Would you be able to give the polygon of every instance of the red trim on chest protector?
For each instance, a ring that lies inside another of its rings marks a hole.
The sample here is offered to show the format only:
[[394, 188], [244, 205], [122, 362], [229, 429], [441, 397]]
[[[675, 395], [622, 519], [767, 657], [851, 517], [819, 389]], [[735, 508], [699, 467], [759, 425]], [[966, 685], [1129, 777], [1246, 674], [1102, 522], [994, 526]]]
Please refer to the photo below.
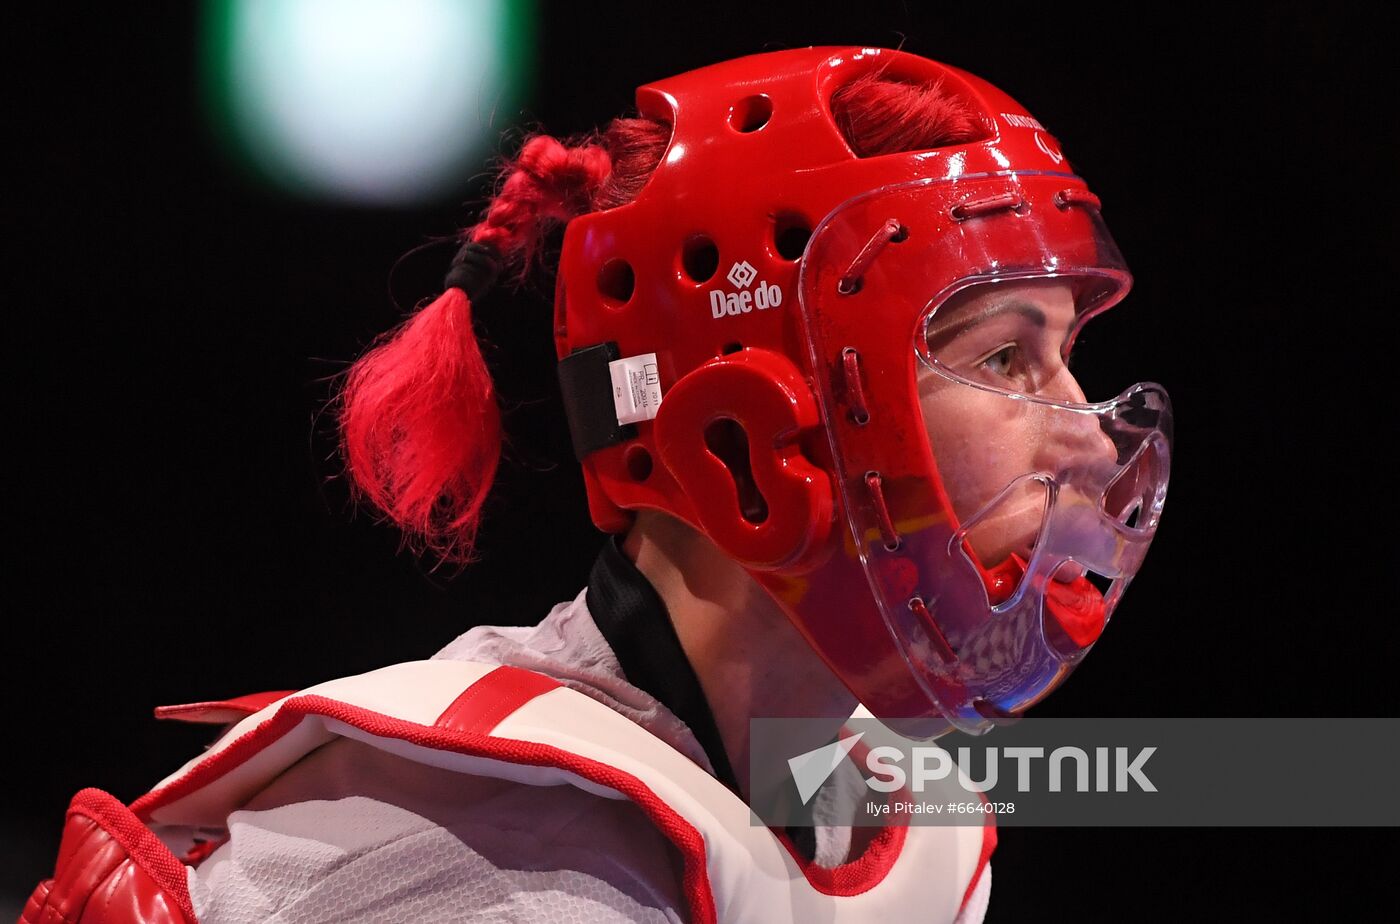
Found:
[[259, 711], [277, 701], [293, 694], [297, 690], [283, 690], [250, 694], [226, 700], [222, 700], [159, 706], [154, 709], [156, 719], [205, 724], [226, 724], [238, 721]]
[[516, 667], [503, 665], [494, 669], [472, 684], [445, 709], [435, 722], [435, 727], [472, 734], [489, 734], [504, 720], [528, 702], [540, 695], [560, 686], [559, 682], [542, 674]]

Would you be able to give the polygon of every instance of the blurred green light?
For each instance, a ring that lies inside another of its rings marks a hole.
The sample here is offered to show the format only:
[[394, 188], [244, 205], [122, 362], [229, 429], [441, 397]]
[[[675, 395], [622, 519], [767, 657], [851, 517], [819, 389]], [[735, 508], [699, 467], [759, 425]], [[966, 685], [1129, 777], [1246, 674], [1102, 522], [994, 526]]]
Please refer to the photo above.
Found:
[[397, 204], [436, 198], [469, 180], [524, 96], [533, 43], [533, 3], [507, 0], [206, 0], [205, 73], [211, 106], [219, 132], [258, 174], [301, 194], [375, 204]]

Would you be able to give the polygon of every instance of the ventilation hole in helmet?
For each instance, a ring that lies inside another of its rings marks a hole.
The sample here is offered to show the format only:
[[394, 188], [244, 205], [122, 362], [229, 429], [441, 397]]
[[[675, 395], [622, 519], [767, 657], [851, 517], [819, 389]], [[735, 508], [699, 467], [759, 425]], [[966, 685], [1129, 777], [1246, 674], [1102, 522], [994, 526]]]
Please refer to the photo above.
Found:
[[772, 101], [764, 95], [755, 95], [744, 98], [730, 107], [729, 123], [737, 132], [746, 133], [757, 131], [767, 124], [772, 114]]
[[694, 235], [686, 241], [682, 251], [682, 265], [687, 277], [698, 283], [706, 282], [715, 274], [719, 265], [719, 251], [713, 240], [704, 235]]
[[640, 445], [633, 445], [626, 450], [625, 461], [629, 477], [635, 482], [645, 482], [650, 476], [653, 469], [653, 461], [650, 452], [644, 447]]
[[629, 301], [634, 291], [635, 281], [632, 267], [626, 260], [613, 259], [606, 262], [599, 272], [597, 284], [600, 293], [608, 303], [616, 307]]
[[774, 232], [774, 246], [779, 256], [786, 260], [795, 261], [801, 259], [811, 235], [811, 229], [805, 219], [796, 215], [780, 215], [775, 223]]
[[705, 440], [708, 450], [726, 466], [734, 482], [741, 515], [748, 521], [755, 524], [765, 522], [768, 516], [768, 504], [754, 481], [749, 455], [749, 446], [747, 436], [742, 426], [732, 418], [722, 417], [714, 421], [705, 428]]
[[742, 343], [736, 341], [734, 342], [726, 343], [721, 349], [721, 355], [727, 355], [741, 351], [744, 347]]

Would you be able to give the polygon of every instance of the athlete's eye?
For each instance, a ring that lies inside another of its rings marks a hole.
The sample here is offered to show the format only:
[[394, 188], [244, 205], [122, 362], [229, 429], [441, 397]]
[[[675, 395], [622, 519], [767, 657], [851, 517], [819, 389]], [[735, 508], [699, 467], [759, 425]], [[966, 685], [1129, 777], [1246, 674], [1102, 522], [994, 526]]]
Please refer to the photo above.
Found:
[[1017, 347], [1015, 343], [1005, 345], [981, 361], [979, 365], [996, 375], [1005, 378], [1009, 378], [1017, 352]]

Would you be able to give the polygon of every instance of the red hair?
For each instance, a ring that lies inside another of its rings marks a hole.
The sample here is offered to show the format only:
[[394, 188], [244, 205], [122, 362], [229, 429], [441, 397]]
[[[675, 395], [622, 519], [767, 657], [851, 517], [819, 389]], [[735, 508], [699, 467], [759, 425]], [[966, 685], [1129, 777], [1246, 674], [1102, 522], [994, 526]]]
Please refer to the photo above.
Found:
[[[348, 370], [337, 401], [342, 448], [353, 489], [399, 527], [410, 540], [449, 562], [473, 561], [475, 537], [501, 455], [501, 422], [492, 380], [472, 327], [470, 298], [461, 288], [452, 288], [383, 337]], [[562, 142], [544, 134], [531, 135], [501, 171], [499, 185], [480, 223], [461, 232], [462, 241], [491, 245], [518, 280], [528, 277], [550, 227], [589, 212], [614, 208], [634, 200], [660, 162], [670, 138], [670, 125], [647, 119], [619, 117], [603, 130]], [[948, 145], [973, 138], [974, 121], [960, 104], [935, 86], [916, 86], [869, 75], [839, 90], [832, 99], [833, 116], [855, 152], [862, 157]]]
[[944, 91], [940, 82], [929, 84], [912, 84], [885, 78], [876, 72], [858, 78], [834, 92], [831, 103], [832, 113], [838, 127], [854, 152], [861, 157], [931, 149], [974, 141], [979, 135], [977, 120], [962, 102]]

